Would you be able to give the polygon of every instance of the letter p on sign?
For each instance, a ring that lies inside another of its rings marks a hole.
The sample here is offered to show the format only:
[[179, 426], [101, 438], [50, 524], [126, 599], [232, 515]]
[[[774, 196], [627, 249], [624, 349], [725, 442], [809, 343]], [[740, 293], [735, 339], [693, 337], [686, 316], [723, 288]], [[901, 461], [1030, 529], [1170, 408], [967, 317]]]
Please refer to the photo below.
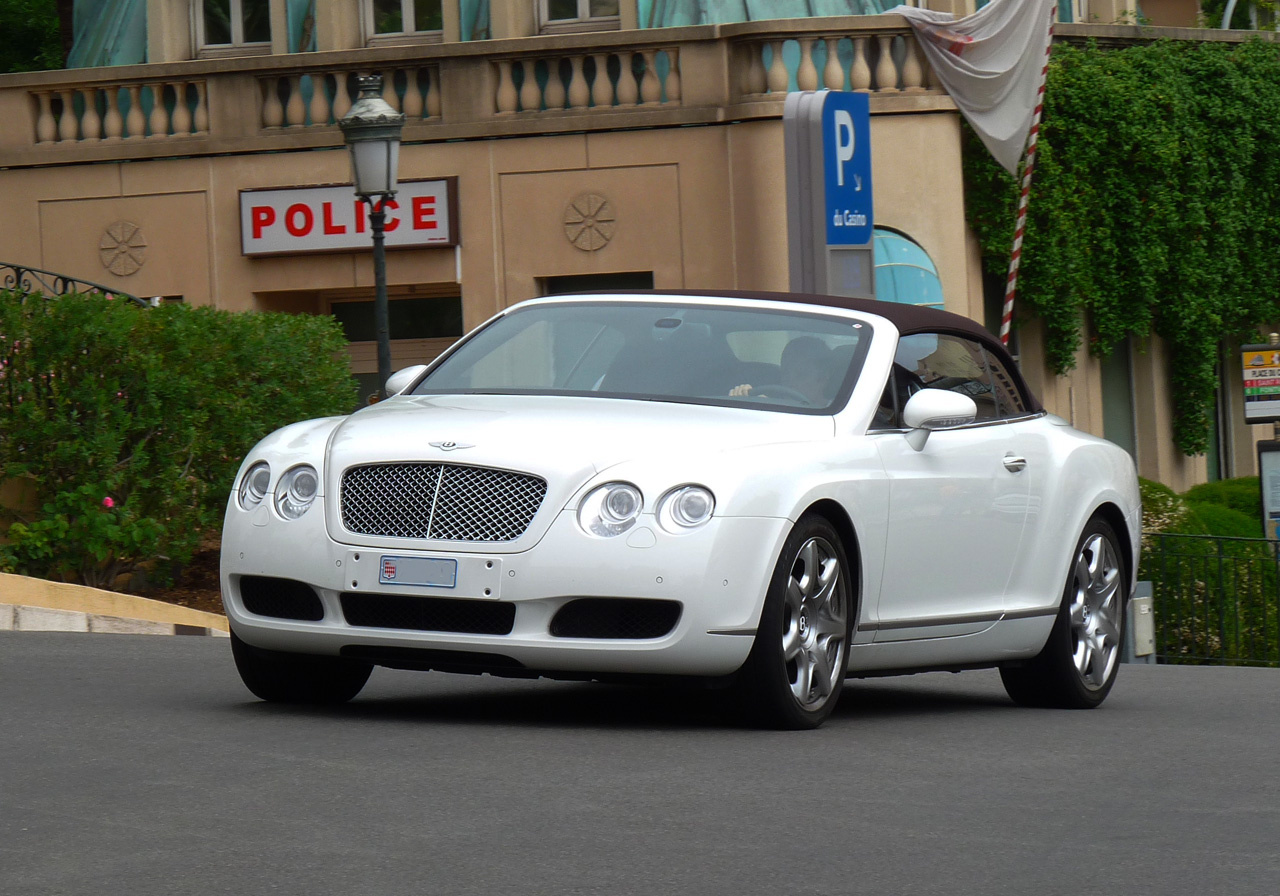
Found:
[[844, 186], [844, 165], [853, 159], [855, 146], [854, 128], [852, 117], [848, 111], [838, 108], [834, 113], [833, 120], [836, 151], [837, 181], [839, 186]]

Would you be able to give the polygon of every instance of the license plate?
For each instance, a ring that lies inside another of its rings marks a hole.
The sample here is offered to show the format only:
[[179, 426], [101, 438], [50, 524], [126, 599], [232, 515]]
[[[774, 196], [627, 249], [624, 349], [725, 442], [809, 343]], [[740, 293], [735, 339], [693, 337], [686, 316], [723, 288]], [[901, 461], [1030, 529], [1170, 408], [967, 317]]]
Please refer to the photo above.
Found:
[[380, 561], [379, 582], [383, 584], [451, 588], [457, 587], [457, 560], [450, 559], [392, 556], [383, 555]]

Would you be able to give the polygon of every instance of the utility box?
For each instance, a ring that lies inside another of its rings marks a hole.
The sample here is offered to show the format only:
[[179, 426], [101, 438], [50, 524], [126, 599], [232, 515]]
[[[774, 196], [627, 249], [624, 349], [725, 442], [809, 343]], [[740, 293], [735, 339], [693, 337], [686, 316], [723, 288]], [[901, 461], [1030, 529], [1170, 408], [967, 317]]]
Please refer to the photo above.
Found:
[[1156, 660], [1155, 653], [1155, 627], [1152, 582], [1139, 580], [1134, 598], [1130, 600], [1128, 605], [1127, 632], [1122, 660], [1128, 663], [1154, 664]]

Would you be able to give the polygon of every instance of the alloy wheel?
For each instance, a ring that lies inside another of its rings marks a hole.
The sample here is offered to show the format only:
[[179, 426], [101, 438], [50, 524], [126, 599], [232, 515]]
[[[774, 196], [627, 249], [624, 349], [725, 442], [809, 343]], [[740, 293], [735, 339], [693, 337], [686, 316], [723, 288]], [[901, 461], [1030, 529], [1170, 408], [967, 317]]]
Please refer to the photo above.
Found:
[[811, 709], [822, 704], [835, 690], [843, 673], [848, 625], [848, 606], [840, 580], [842, 573], [837, 553], [826, 539], [814, 536], [803, 543], [795, 557], [785, 591], [783, 614], [782, 651], [793, 697], [802, 708]]
[[1095, 532], [1082, 546], [1074, 564], [1073, 589], [1068, 610], [1073, 652], [1071, 658], [1084, 686], [1096, 690], [1106, 683], [1119, 657], [1122, 607], [1120, 569], [1115, 548], [1104, 535]]

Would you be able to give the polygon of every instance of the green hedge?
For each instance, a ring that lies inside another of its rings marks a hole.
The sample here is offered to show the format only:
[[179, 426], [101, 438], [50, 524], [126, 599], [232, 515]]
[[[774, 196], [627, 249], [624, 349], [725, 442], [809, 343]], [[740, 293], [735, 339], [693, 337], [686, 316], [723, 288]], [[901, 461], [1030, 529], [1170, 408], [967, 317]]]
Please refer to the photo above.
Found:
[[1195, 486], [1183, 494], [1189, 502], [1201, 504], [1215, 504], [1223, 506], [1254, 519], [1261, 527], [1260, 486], [1259, 476], [1248, 476], [1205, 483]]
[[218, 529], [238, 463], [249, 448], [269, 431], [296, 420], [349, 412], [356, 405], [356, 389], [347, 365], [342, 333], [332, 318], [264, 313], [234, 313], [174, 304], [148, 310], [100, 296], [76, 295], [49, 299], [0, 291], [0, 479], [24, 478], [35, 500], [0, 513], [0, 567], [25, 574], [111, 588], [121, 575], [148, 565], [163, 579], [172, 564], [187, 561], [204, 537]]

